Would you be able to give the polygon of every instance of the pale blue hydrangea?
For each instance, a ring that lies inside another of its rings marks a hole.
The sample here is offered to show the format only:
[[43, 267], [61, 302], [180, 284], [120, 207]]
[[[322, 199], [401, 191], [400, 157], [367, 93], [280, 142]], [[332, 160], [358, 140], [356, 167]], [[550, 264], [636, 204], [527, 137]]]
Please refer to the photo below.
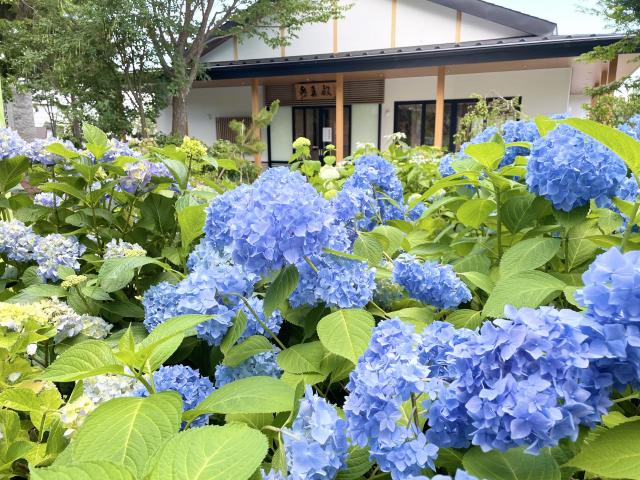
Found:
[[120, 239], [111, 239], [105, 246], [105, 252], [103, 256], [104, 259], [117, 258], [121, 258], [137, 256], [146, 256], [146, 250], [136, 243], [130, 243]]
[[230, 245], [232, 241], [230, 234], [230, 222], [235, 216], [237, 212], [242, 212], [243, 205], [247, 204], [251, 191], [250, 186], [243, 184], [218, 196], [213, 199], [206, 209], [206, 218], [204, 228], [204, 232], [206, 237], [206, 241], [211, 243], [215, 249], [221, 250]]
[[187, 268], [191, 271], [202, 269], [216, 268], [220, 266], [231, 262], [230, 256], [216, 249], [212, 242], [207, 238], [203, 238], [193, 250], [190, 254], [187, 260]]
[[154, 328], [168, 319], [177, 315], [177, 305], [178, 295], [176, 291], [176, 286], [167, 282], [162, 282], [150, 287], [145, 293], [142, 300], [142, 304], [144, 308], [145, 315], [143, 323], [147, 331], [151, 332]]
[[[252, 311], [241, 301], [238, 301], [235, 311], [242, 310], [247, 319], [246, 327], [239, 339], [239, 342], [253, 335], [262, 335], [269, 338], [270, 334], [263, 328], [264, 323], [274, 335], [278, 334], [284, 320], [279, 310], [275, 310], [268, 319], [265, 319], [262, 299], [255, 297], [250, 297], [247, 301], [251, 307]], [[254, 311], [259, 316], [260, 322], [255, 318]]]
[[627, 122], [618, 126], [618, 129], [632, 137], [636, 140], [640, 142], [640, 114], [636, 114], [630, 118]]
[[120, 141], [116, 139], [111, 139], [109, 143], [110, 148], [103, 156], [100, 161], [103, 162], [112, 162], [119, 157], [124, 156], [130, 157], [137, 158], [142, 156], [142, 154], [130, 148], [129, 144], [126, 142]]
[[143, 159], [135, 163], [131, 163], [124, 166], [126, 176], [120, 177], [119, 184], [120, 188], [127, 193], [134, 194], [144, 193], [151, 190], [156, 186], [153, 182], [153, 178], [163, 178], [174, 179], [168, 168], [163, 163], [157, 162], [153, 162]]
[[231, 251], [233, 260], [250, 271], [259, 274], [276, 270], [288, 264], [297, 264], [306, 257], [318, 254], [329, 242], [336, 224], [335, 218], [329, 203], [310, 185], [300, 173], [290, 171], [285, 167], [269, 169], [262, 174], [252, 186], [249, 194], [243, 196], [243, 201], [236, 208], [235, 214], [229, 221], [229, 234], [232, 239]]
[[453, 162], [458, 158], [455, 154], [449, 153], [441, 158], [439, 164], [438, 170], [442, 178], [447, 177], [455, 174], [457, 172], [453, 168]]
[[113, 326], [102, 318], [85, 314], [80, 316], [74, 312], [60, 316], [56, 320], [56, 334], [54, 339], [57, 344], [66, 339], [82, 334], [87, 337], [97, 339], [102, 339], [106, 338]]
[[586, 309], [586, 316], [591, 320], [586, 329], [592, 349], [602, 358], [594, 360], [602, 376], [609, 376], [616, 389], [623, 390], [629, 384], [639, 386], [640, 375], [640, 251], [633, 251], [622, 254], [617, 248], [613, 248], [598, 256], [583, 275], [584, 288], [576, 293], [576, 298]]
[[316, 272], [306, 261], [297, 265], [299, 273], [299, 282], [297, 287], [290, 297], [290, 304], [295, 307], [306, 305], [314, 306], [323, 303], [330, 307], [345, 308], [360, 308], [365, 306], [372, 298], [375, 285], [374, 279], [375, 275], [374, 269], [370, 268], [366, 262], [348, 259], [331, 254], [323, 254], [310, 259], [318, 271]]
[[49, 208], [53, 208], [61, 205], [64, 199], [60, 197], [53, 192], [42, 192], [35, 195], [33, 201], [34, 205], [37, 205]]
[[321, 480], [334, 478], [339, 470], [345, 466], [348, 453], [348, 444], [346, 434], [346, 423], [338, 414], [336, 407], [328, 403], [325, 399], [313, 394], [311, 387], [307, 385], [304, 398], [300, 402], [300, 408], [291, 428], [283, 428], [282, 434], [290, 480]]
[[27, 262], [33, 260], [34, 250], [39, 238], [32, 230], [32, 226], [27, 226], [22, 222], [18, 220], [12, 220], [7, 222], [0, 220], [0, 253], [4, 253], [9, 260], [20, 262]]
[[56, 234], [51, 234], [44, 237], [39, 237], [33, 249], [33, 256], [38, 265], [38, 272], [41, 277], [46, 280], [59, 280], [57, 269], [62, 266], [69, 267], [76, 271], [80, 269], [79, 259], [87, 248], [78, 241], [76, 237], [68, 235]]
[[[615, 193], [614, 197], [633, 203], [637, 200], [639, 193], [639, 188], [636, 179], [632, 176], [624, 179]], [[613, 198], [607, 197], [599, 197], [596, 201], [597, 206], [600, 208], [607, 208], [619, 214], [623, 218], [625, 227], [628, 223], [628, 217], [620, 211], [618, 207], [614, 204]]]
[[[505, 143], [524, 142], [533, 143], [541, 137], [535, 122], [522, 120], [518, 121], [510, 120], [503, 124], [501, 128], [502, 132], [502, 136]], [[499, 166], [502, 167], [512, 164], [515, 160], [517, 156], [527, 156], [531, 153], [529, 148], [517, 146], [506, 147], [505, 155]]]
[[527, 186], [532, 193], [542, 196], [550, 201], [556, 209], [567, 211], [588, 204], [591, 199], [614, 196], [620, 185], [627, 177], [627, 168], [620, 158], [603, 145], [568, 125], [561, 124], [545, 136], [534, 142], [527, 170], [526, 179]]
[[11, 158], [23, 155], [27, 144], [22, 139], [16, 131], [6, 128], [0, 127], [0, 160]]
[[426, 476], [422, 475], [415, 476], [413, 475], [407, 477], [402, 480], [479, 480], [478, 478], [469, 474], [465, 470], [458, 469], [456, 472], [454, 477], [447, 475], [442, 475], [438, 474], [430, 478]]
[[136, 396], [136, 391], [142, 387], [137, 379], [122, 375], [114, 374], [104, 374], [86, 378], [82, 380], [83, 394], [89, 398], [95, 405], [100, 404], [115, 398]]
[[[172, 391], [179, 393], [183, 401], [183, 410], [186, 411], [194, 408], [200, 404], [203, 400], [213, 392], [215, 388], [209, 379], [201, 376], [198, 370], [185, 365], [163, 366], [153, 373], [153, 382], [157, 392]], [[190, 425], [196, 427], [208, 425], [209, 415], [200, 415]], [[139, 388], [135, 393], [136, 396], [145, 397], [149, 395], [148, 391], [144, 388]], [[183, 429], [185, 425], [183, 421]]]
[[450, 265], [441, 265], [435, 262], [421, 262], [410, 254], [401, 254], [394, 262], [393, 281], [405, 288], [410, 297], [440, 309], [447, 309], [456, 307], [471, 300], [471, 293], [464, 283], [459, 279]]
[[288, 480], [288, 477], [280, 471], [272, 469], [267, 474], [262, 468], [260, 472], [262, 480]]
[[48, 166], [54, 165], [59, 162], [63, 162], [64, 158], [50, 152], [45, 148], [54, 143], [60, 143], [65, 148], [74, 152], [78, 152], [77, 151], [72, 142], [54, 137], [49, 137], [45, 139], [37, 139], [27, 145], [23, 153], [33, 163], [37, 163]]
[[344, 409], [348, 426], [347, 433], [353, 444], [369, 449], [371, 459], [377, 462], [382, 471], [391, 473], [394, 480], [403, 479], [410, 475], [417, 475], [427, 466], [433, 469], [438, 450], [436, 446], [427, 442], [425, 435], [410, 417], [408, 425], [401, 411], [403, 403], [411, 399], [412, 394], [418, 395], [429, 392], [430, 386], [427, 381], [430, 371], [428, 367], [418, 361], [420, 338], [414, 331], [414, 327], [395, 318], [381, 322], [373, 331], [369, 345], [352, 372], [347, 387], [349, 394], [345, 400]]
[[230, 366], [222, 364], [217, 365], [215, 369], [215, 386], [219, 388], [228, 383], [248, 377], [261, 376], [267, 376], [276, 378], [280, 378], [283, 372], [277, 362], [277, 356], [279, 349], [275, 348], [270, 351], [262, 352], [252, 356], [236, 366]]

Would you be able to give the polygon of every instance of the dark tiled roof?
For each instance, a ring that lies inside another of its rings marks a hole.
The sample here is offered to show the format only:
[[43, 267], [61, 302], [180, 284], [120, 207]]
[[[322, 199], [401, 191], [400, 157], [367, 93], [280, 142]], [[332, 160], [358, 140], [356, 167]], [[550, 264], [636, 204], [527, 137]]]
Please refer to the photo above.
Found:
[[336, 53], [267, 58], [205, 63], [204, 65], [209, 76], [214, 79], [246, 78], [260, 76], [275, 76], [314, 73], [332, 73], [354, 71], [367, 71], [381, 69], [408, 68], [443, 65], [478, 63], [488, 62], [577, 56], [592, 49], [596, 46], [607, 45], [620, 40], [624, 36], [617, 34], [608, 34], [600, 35], [566, 35], [530, 36], [466, 42], [425, 45], [408, 47], [355, 51]]

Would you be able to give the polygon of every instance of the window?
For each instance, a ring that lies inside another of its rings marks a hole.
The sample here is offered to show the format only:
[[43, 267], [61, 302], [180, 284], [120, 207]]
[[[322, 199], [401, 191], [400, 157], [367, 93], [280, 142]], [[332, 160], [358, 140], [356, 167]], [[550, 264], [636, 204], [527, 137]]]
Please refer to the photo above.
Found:
[[[394, 103], [394, 132], [401, 132], [406, 135], [408, 144], [412, 146], [425, 145], [433, 145], [434, 141], [436, 101], [403, 101]], [[478, 100], [472, 99], [461, 99], [457, 100], [445, 100], [443, 136], [443, 145], [451, 151], [455, 150], [454, 136], [457, 131], [457, 127], [460, 120]]]

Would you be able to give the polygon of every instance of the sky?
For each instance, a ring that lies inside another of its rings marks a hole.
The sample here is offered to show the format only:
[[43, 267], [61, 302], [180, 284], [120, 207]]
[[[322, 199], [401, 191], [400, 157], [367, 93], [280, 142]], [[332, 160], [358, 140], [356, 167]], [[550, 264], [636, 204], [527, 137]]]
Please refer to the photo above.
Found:
[[540, 17], [558, 24], [558, 33], [562, 35], [585, 33], [606, 33], [612, 31], [607, 26], [606, 21], [597, 16], [592, 15], [580, 11], [580, 8], [592, 8], [596, 6], [598, 0], [583, 0], [579, 1], [573, 0], [488, 0], [489, 2], [526, 13], [535, 16]]

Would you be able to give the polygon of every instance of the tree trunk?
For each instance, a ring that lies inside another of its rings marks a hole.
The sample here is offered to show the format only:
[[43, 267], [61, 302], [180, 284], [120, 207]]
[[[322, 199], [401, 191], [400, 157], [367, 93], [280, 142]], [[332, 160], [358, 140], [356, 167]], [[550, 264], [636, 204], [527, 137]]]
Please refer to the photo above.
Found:
[[188, 135], [187, 113], [186, 98], [187, 92], [179, 92], [178, 94], [172, 97], [172, 135], [177, 135], [182, 137]]
[[135, 99], [137, 106], [138, 114], [140, 122], [140, 136], [144, 139], [148, 137], [147, 122], [145, 109], [143, 100], [141, 95], [135, 95]]

